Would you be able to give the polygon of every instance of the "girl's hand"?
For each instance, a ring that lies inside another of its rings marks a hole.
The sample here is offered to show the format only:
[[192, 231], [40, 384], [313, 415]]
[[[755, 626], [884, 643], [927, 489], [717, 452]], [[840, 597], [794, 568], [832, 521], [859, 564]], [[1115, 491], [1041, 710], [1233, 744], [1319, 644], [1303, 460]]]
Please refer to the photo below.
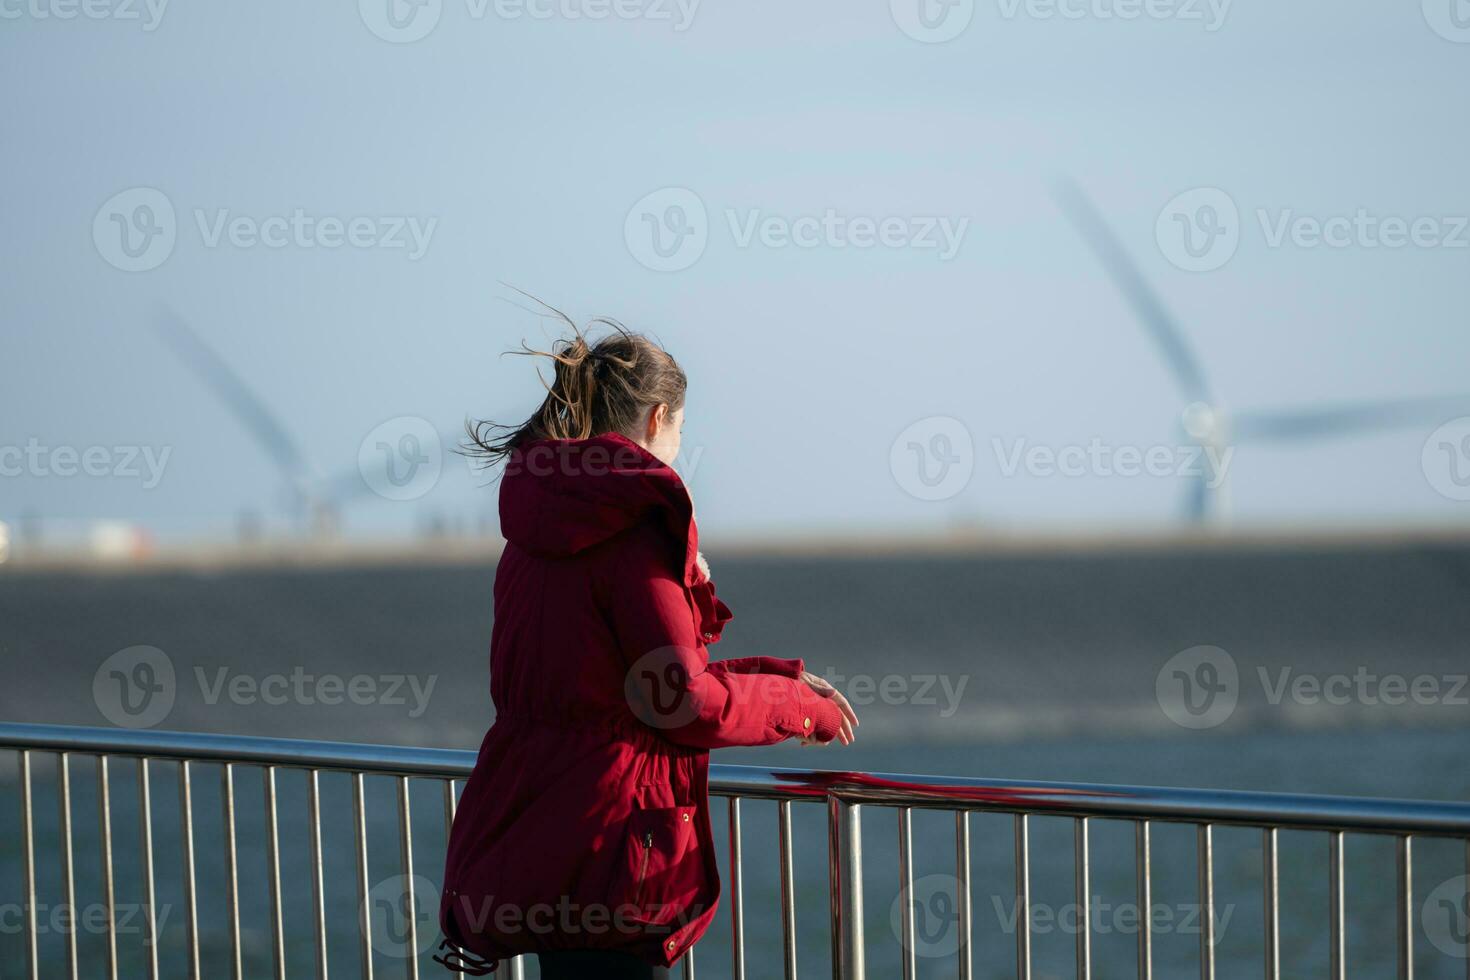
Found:
[[[854, 730], [859, 724], [858, 718], [847, 699], [829, 682], [825, 678], [807, 671], [803, 671], [799, 680], [805, 683], [821, 696], [833, 700], [842, 715], [841, 726], [836, 738], [844, 745], [851, 745], [855, 738]], [[829, 744], [820, 742], [813, 738], [803, 738], [800, 743], [804, 745], [815, 745]]]

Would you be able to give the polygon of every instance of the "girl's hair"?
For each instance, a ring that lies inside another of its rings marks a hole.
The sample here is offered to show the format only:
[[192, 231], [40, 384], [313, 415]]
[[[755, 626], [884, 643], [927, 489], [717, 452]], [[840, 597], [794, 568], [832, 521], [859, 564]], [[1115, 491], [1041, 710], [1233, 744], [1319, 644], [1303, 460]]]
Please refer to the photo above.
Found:
[[547, 358], [553, 362], [554, 378], [549, 385], [537, 370], [548, 393], [540, 406], [525, 423], [513, 427], [483, 420], [466, 423], [469, 442], [462, 451], [489, 466], [506, 458], [516, 448], [543, 439], [583, 439], [611, 432], [632, 433], [649, 407], [665, 403], [673, 413], [684, 405], [687, 382], [685, 374], [671, 355], [655, 342], [608, 317], [592, 318], [587, 329], [601, 327], [611, 331], [594, 342], [563, 312], [546, 305], [547, 310], [570, 329], [573, 337], [556, 341], [548, 352], [526, 346], [508, 353]]

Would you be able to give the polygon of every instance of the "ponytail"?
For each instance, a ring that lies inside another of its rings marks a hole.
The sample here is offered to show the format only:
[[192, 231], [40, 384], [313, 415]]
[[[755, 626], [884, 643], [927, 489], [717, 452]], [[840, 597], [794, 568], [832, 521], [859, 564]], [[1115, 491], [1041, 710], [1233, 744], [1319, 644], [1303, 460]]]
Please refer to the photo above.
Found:
[[536, 350], [522, 343], [521, 349], [509, 353], [551, 359], [553, 376], [550, 384], [537, 371], [548, 394], [526, 422], [514, 427], [483, 420], [466, 423], [469, 442], [461, 451], [489, 467], [509, 456], [513, 450], [538, 440], [581, 440], [610, 432], [633, 433], [648, 408], [665, 403], [672, 412], [683, 406], [687, 382], [682, 369], [662, 347], [642, 335], [630, 332], [615, 320], [600, 316], [588, 324], [611, 331], [594, 343], [564, 312], [546, 307], [571, 330], [572, 338], [556, 341], [549, 351]]

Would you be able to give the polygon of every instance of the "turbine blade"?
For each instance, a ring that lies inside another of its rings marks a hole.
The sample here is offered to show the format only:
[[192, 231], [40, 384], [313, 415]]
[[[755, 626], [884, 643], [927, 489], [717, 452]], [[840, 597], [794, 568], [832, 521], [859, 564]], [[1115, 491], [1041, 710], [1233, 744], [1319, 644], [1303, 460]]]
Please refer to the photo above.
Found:
[[162, 339], [234, 415], [299, 492], [304, 492], [310, 477], [310, 469], [298, 447], [282, 423], [276, 418], [263, 401], [225, 360], [204, 342], [182, 317], [172, 310], [166, 310], [156, 323], [156, 329]]
[[1233, 415], [1230, 421], [1230, 438], [1241, 441], [1282, 442], [1335, 437], [1362, 432], [1420, 425], [1470, 413], [1470, 395], [1327, 405], [1315, 408], [1244, 412]]
[[1209, 387], [1204, 374], [1182, 330], [1143, 276], [1127, 251], [1082, 189], [1070, 180], [1057, 184], [1055, 195], [1058, 204], [1089, 246], [1141, 321], [1151, 340], [1155, 343], [1186, 399], [1193, 401], [1210, 401]]

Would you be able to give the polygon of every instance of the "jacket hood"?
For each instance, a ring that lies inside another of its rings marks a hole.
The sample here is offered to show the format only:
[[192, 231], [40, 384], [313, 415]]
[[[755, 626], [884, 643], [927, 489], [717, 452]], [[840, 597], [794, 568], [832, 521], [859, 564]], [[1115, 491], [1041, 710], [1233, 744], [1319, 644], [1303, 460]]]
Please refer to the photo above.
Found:
[[577, 554], [645, 521], [661, 521], [681, 548], [676, 557], [681, 558], [685, 583], [694, 583], [700, 575], [697, 566], [697, 536], [694, 529], [692, 501], [678, 473], [621, 434], [607, 434], [583, 440], [548, 440], [533, 442], [511, 451], [501, 485], [499, 507], [501, 530], [507, 540], [537, 557], [558, 558]]

